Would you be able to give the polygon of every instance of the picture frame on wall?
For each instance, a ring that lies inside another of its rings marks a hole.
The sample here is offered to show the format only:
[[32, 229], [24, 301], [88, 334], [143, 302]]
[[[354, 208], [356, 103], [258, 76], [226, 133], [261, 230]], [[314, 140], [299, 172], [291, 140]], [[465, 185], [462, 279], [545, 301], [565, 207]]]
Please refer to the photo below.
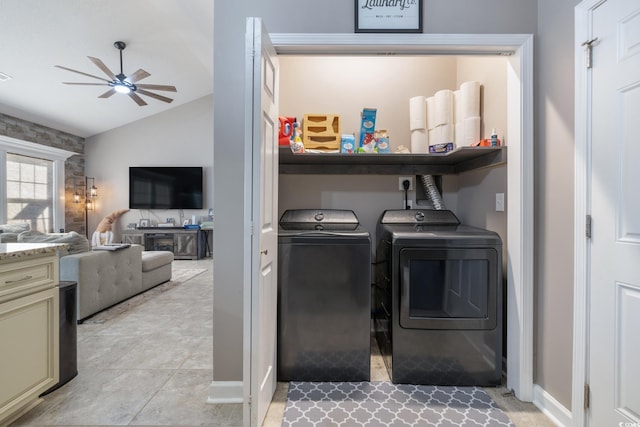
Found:
[[423, 0], [354, 0], [355, 6], [355, 33], [423, 33], [422, 2]]

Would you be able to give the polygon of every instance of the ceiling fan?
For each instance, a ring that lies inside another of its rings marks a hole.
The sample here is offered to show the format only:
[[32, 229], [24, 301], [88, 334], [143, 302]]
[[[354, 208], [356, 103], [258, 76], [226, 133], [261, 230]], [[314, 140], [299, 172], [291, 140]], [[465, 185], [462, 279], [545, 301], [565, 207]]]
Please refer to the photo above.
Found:
[[111, 96], [116, 92], [126, 94], [140, 106], [144, 106], [148, 104], [138, 95], [143, 95], [168, 103], [172, 103], [173, 99], [148, 91], [151, 90], [157, 90], [161, 91], [178, 92], [174, 86], [149, 84], [135, 84], [139, 81], [150, 76], [148, 72], [142, 69], [139, 69], [128, 76], [124, 75], [123, 70], [122, 52], [126, 48], [126, 44], [121, 41], [116, 41], [113, 46], [120, 51], [120, 73], [116, 75], [99, 59], [94, 57], [87, 56], [102, 72], [108, 76], [110, 80], [97, 76], [72, 69], [59, 65], [55, 65], [55, 67], [104, 81], [106, 83], [90, 83], [68, 82], [62, 82], [63, 84], [74, 85], [84, 85], [109, 86], [110, 89], [98, 97], [100, 98], [107, 98]]

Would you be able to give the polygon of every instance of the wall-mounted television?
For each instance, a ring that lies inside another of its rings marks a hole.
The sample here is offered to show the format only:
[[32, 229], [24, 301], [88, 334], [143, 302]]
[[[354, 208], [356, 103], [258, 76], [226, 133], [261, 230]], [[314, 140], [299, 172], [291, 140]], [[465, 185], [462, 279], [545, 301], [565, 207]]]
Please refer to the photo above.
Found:
[[129, 167], [129, 209], [203, 209], [203, 167]]

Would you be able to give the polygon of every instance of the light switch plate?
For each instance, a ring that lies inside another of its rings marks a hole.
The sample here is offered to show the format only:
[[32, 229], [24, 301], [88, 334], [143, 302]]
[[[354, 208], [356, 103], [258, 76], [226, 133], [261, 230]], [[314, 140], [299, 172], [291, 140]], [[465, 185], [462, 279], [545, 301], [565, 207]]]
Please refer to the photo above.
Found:
[[502, 212], [505, 210], [504, 201], [504, 193], [496, 193], [495, 200], [495, 208], [496, 212]]

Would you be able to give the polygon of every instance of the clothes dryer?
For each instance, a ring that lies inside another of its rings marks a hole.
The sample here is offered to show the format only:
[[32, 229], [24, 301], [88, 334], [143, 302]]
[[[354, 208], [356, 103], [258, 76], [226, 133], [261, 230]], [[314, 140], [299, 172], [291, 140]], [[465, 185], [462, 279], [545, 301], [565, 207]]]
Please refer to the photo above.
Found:
[[381, 215], [376, 232], [377, 237], [374, 288], [374, 320], [376, 336], [392, 382], [431, 385], [468, 385], [485, 386], [500, 385], [502, 376], [502, 243], [500, 237], [494, 232], [461, 224], [450, 210], [388, 210]]

